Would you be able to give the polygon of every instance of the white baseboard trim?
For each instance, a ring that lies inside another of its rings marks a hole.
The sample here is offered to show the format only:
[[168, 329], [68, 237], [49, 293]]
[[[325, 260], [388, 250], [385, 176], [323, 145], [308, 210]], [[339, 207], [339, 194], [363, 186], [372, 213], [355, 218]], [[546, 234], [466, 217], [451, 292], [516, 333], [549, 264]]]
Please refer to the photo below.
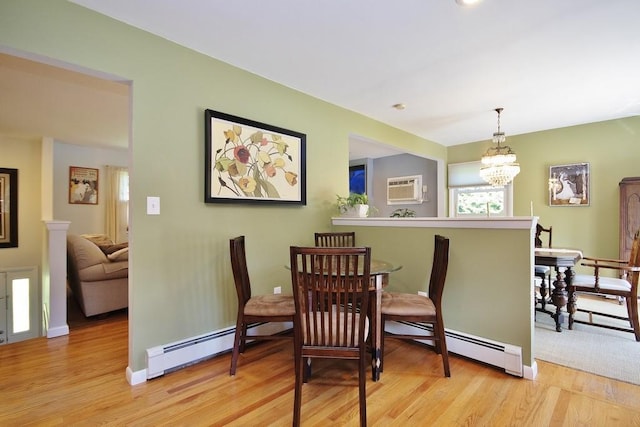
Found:
[[[232, 350], [235, 327], [231, 327], [164, 345], [151, 348], [146, 351], [146, 369], [134, 372], [127, 368], [127, 379], [130, 384], [134, 385], [184, 367]], [[503, 369], [508, 374], [529, 379], [535, 379], [537, 375], [537, 364], [526, 366], [522, 365], [521, 348], [511, 345], [502, 343], [452, 330], [446, 330], [448, 351], [477, 361]], [[419, 324], [404, 322], [387, 322], [385, 329], [392, 333], [420, 333], [415, 328], [425, 330], [426, 326]], [[255, 325], [249, 329], [253, 334], [273, 334], [282, 332], [293, 327], [290, 323], [281, 324], [273, 323]], [[429, 341], [422, 341], [427, 344], [433, 344]]]
[[66, 335], [69, 335], [69, 327], [66, 323], [65, 325], [51, 328], [50, 327], [47, 331], [47, 338], [53, 338]]
[[[484, 338], [448, 329], [445, 331], [447, 338], [447, 345], [448, 351], [477, 361], [503, 369], [510, 375], [532, 379], [535, 378], [534, 373], [537, 373], [537, 367], [532, 368], [523, 366], [522, 361], [521, 348], [513, 345], [502, 343]], [[424, 333], [425, 330], [432, 330], [429, 326], [412, 322], [388, 322], [385, 326], [385, 330], [391, 333], [406, 334], [417, 334]], [[433, 341], [425, 340], [417, 340], [426, 344], [433, 345]]]
[[125, 374], [128, 383], [132, 386], [143, 383], [147, 381], [147, 370], [145, 369], [138, 371], [133, 372], [129, 366], [127, 366]]

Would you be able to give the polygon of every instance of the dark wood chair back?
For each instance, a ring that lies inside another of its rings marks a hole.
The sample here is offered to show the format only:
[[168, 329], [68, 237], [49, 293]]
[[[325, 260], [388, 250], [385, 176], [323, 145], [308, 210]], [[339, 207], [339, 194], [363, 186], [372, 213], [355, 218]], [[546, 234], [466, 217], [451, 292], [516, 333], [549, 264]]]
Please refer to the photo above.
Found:
[[449, 253], [449, 239], [443, 236], [437, 235], [434, 238], [434, 252], [429, 287], [429, 293], [427, 297], [415, 294], [392, 292], [383, 292], [381, 306], [382, 322], [383, 328], [387, 321], [403, 322], [407, 328], [411, 327], [406, 322], [424, 323], [432, 325], [432, 330], [425, 328], [407, 329], [398, 333], [384, 332], [381, 349], [381, 370], [384, 366], [384, 343], [387, 337], [391, 337], [406, 340], [426, 340], [433, 341], [436, 352], [442, 356], [445, 377], [450, 377], [450, 370], [442, 310], [442, 299], [448, 267]]
[[429, 297], [434, 303], [438, 312], [440, 312], [443, 292], [448, 268], [449, 252], [449, 239], [437, 234], [434, 239], [435, 240], [434, 255], [429, 285]]
[[360, 422], [362, 426], [366, 425], [366, 341], [368, 333], [369, 323], [367, 319], [369, 296], [371, 249], [362, 247], [290, 247], [291, 274], [296, 311], [294, 333], [296, 378], [294, 404], [294, 426], [300, 423], [302, 387], [305, 377], [303, 361], [309, 358], [333, 358], [359, 360], [359, 388]]
[[295, 307], [292, 295], [263, 295], [253, 296], [247, 266], [244, 235], [230, 239], [230, 254], [232, 270], [238, 299], [238, 310], [230, 370], [230, 375], [235, 376], [239, 354], [244, 352], [247, 340], [254, 340], [291, 339], [291, 335], [273, 334], [248, 333], [249, 325], [271, 322], [294, 322]]
[[244, 307], [251, 297], [251, 285], [247, 267], [245, 247], [245, 236], [238, 236], [238, 237], [230, 239], [230, 253], [232, 269], [238, 300], [239, 309]]
[[547, 238], [547, 248], [552, 248], [552, 225], [548, 228], [544, 228], [540, 223], [536, 224], [535, 243], [535, 247], [542, 248], [544, 244], [542, 238], [542, 233], [548, 233]]
[[327, 232], [325, 233], [314, 233], [315, 241], [315, 246], [324, 247], [355, 247], [355, 232]]

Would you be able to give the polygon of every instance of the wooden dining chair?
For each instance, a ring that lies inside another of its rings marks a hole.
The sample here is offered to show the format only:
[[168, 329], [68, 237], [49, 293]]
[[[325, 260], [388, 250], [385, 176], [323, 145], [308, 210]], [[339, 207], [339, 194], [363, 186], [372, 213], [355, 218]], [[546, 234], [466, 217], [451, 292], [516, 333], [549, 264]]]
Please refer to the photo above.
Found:
[[[634, 333], [636, 341], [640, 341], [640, 320], [638, 314], [638, 285], [640, 273], [640, 229], [634, 235], [629, 260], [622, 260], [588, 257], [583, 257], [582, 265], [593, 268], [593, 275], [587, 275], [579, 274], [574, 276], [568, 290], [569, 329], [573, 328], [573, 323], [581, 323], [611, 329]], [[584, 311], [576, 308], [577, 294], [586, 294], [607, 295], [621, 297], [626, 301], [627, 313], [627, 319], [605, 313], [589, 311], [589, 321], [576, 320], [574, 316], [576, 311]], [[628, 320], [631, 328], [624, 328], [604, 323], [593, 322], [593, 315]], [[623, 278], [604, 276], [600, 275], [603, 270], [612, 270], [618, 273]]]
[[230, 247], [231, 263], [238, 301], [238, 309], [236, 327], [232, 352], [230, 375], [235, 375], [239, 353], [244, 353], [247, 340], [258, 340], [291, 339], [291, 336], [275, 334], [270, 335], [260, 334], [254, 334], [248, 335], [248, 327], [254, 323], [277, 322], [294, 322], [295, 307], [293, 296], [278, 294], [253, 296], [247, 266], [245, 248], [245, 236], [240, 236], [230, 239]]
[[[539, 265], [534, 265], [534, 275], [541, 279], [540, 290], [540, 300], [542, 311], [546, 310], [547, 296], [550, 292], [551, 282], [551, 269], [549, 266]], [[536, 230], [534, 242], [536, 248], [540, 248], [544, 247], [548, 248], [552, 248], [552, 225], [545, 229], [541, 224], [537, 223], [536, 226]], [[544, 243], [542, 237], [542, 233], [547, 233], [546, 246]], [[534, 296], [534, 303], [537, 303], [538, 299], [537, 296]]]
[[366, 315], [368, 309], [371, 256], [371, 248], [357, 247], [290, 247], [290, 255], [292, 284], [296, 310], [294, 325], [295, 385], [293, 426], [300, 425], [302, 397], [302, 387], [305, 380], [305, 361], [315, 358], [346, 359], [358, 361], [360, 426], [366, 426], [366, 342], [369, 329], [369, 321]]
[[315, 241], [315, 246], [324, 247], [355, 247], [355, 232], [329, 232], [319, 233], [314, 233]]
[[390, 292], [382, 292], [381, 319], [383, 329], [387, 321], [406, 322], [414, 322], [431, 325], [432, 329], [420, 334], [414, 333], [396, 333], [384, 332], [381, 345], [381, 371], [384, 366], [384, 341], [389, 337], [407, 340], [426, 340], [433, 341], [436, 353], [441, 354], [443, 362], [445, 376], [450, 378], [450, 371], [442, 311], [442, 297], [447, 273], [449, 253], [449, 239], [436, 234], [433, 260], [428, 292], [428, 296], [414, 294]]

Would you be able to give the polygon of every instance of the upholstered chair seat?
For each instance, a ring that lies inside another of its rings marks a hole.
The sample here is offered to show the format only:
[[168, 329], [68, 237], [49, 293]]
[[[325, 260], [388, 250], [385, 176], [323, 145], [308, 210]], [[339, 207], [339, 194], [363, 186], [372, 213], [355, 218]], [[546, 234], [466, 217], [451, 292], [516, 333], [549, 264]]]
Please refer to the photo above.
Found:
[[293, 316], [295, 313], [295, 305], [292, 296], [288, 295], [275, 294], [273, 295], [262, 295], [252, 296], [245, 305], [244, 312], [245, 315], [254, 316]]
[[[610, 277], [599, 276], [599, 289], [604, 290], [626, 291], [630, 291], [632, 287], [631, 283], [625, 279]], [[572, 283], [573, 285], [581, 287], [587, 287], [595, 289], [595, 281], [593, 275], [574, 275]]]
[[436, 312], [436, 306], [430, 298], [416, 294], [399, 293], [391, 292], [383, 292], [382, 297], [382, 309], [387, 315], [406, 316], [435, 316]]

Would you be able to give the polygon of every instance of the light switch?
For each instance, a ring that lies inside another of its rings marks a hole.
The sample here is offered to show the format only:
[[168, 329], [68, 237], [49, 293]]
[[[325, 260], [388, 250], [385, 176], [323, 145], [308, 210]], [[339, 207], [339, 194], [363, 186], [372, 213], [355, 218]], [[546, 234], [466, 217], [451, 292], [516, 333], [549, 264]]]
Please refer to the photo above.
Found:
[[160, 213], [160, 198], [158, 197], [147, 197], [147, 214], [150, 215], [159, 215]]

